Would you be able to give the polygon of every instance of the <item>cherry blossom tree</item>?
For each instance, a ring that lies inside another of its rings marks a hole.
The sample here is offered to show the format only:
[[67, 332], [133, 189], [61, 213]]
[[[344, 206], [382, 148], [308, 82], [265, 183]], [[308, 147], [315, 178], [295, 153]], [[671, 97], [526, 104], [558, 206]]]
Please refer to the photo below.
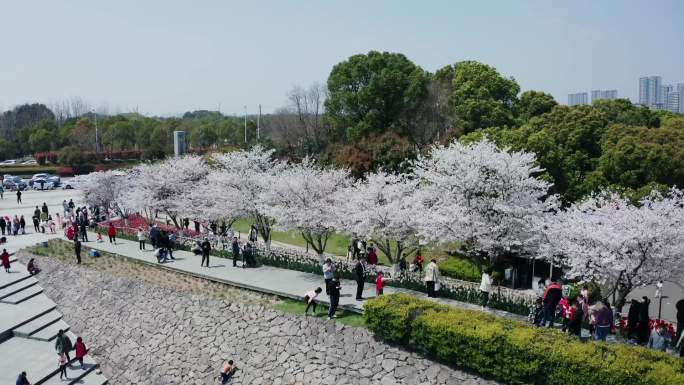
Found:
[[249, 217], [254, 220], [257, 230], [269, 247], [271, 231], [275, 220], [266, 214], [265, 193], [278, 186], [273, 186], [271, 177], [280, 173], [284, 167], [283, 163], [273, 158], [274, 150], [267, 150], [258, 145], [247, 151], [236, 151], [228, 153], [214, 155], [213, 160], [217, 167], [208, 177], [206, 195], [203, 203], [208, 206], [199, 212], [209, 218], [223, 218], [230, 222], [242, 217]]
[[427, 240], [439, 243], [458, 241], [464, 241], [479, 265], [494, 265], [498, 256], [527, 253], [537, 247], [544, 222], [544, 213], [556, 206], [556, 198], [547, 196], [551, 184], [536, 176], [544, 170], [537, 166], [534, 154], [503, 149], [486, 140], [466, 145], [456, 141], [447, 146], [434, 146], [428, 156], [420, 156], [414, 164], [414, 171], [420, 182], [420, 188], [415, 197], [418, 212], [415, 217], [419, 234]]
[[80, 175], [75, 178], [75, 183], [83, 195], [85, 201], [88, 205], [92, 206], [103, 207], [109, 219], [110, 210], [114, 210], [125, 219], [128, 213], [121, 201], [122, 192], [128, 188], [128, 180], [124, 171], [116, 170], [111, 170], [89, 173], [91, 174]]
[[391, 262], [396, 263], [404, 252], [412, 250], [418, 242], [415, 220], [416, 210], [411, 200], [412, 196], [418, 189], [418, 180], [405, 175], [397, 175], [380, 172], [367, 175], [366, 180], [359, 180], [342, 192], [339, 206], [341, 227], [349, 234], [359, 234], [372, 240]]
[[549, 220], [547, 234], [548, 242], [542, 250], [547, 259], [552, 257], [561, 262], [568, 277], [586, 281], [594, 280], [609, 288], [608, 295], [613, 294], [616, 307], [621, 310], [629, 293], [635, 288], [656, 283], [660, 280], [684, 281], [684, 214], [684, 192], [673, 188], [666, 197], [655, 191], [635, 205], [617, 193], [610, 191], [603, 191], [571, 206]]
[[197, 202], [190, 199], [192, 190], [205, 188], [206, 177], [210, 171], [209, 167], [201, 156], [186, 156], [177, 158], [169, 158], [160, 162], [154, 163], [141, 164], [130, 171], [129, 189], [123, 194], [123, 198], [131, 208], [143, 213], [150, 224], [157, 218], [158, 213], [164, 213], [173, 221], [176, 227], [181, 228], [178, 219], [179, 214], [186, 213], [192, 211], [191, 205]]
[[321, 263], [323, 263], [323, 255], [329, 237], [339, 223], [337, 210], [339, 199], [344, 199], [339, 193], [350, 184], [349, 173], [345, 170], [323, 168], [313, 160], [306, 157], [301, 163], [290, 164], [279, 172], [272, 175], [269, 179], [269, 189], [264, 193], [265, 206], [265, 213], [276, 220], [276, 226], [284, 230], [299, 230], [307, 243], [318, 253]]

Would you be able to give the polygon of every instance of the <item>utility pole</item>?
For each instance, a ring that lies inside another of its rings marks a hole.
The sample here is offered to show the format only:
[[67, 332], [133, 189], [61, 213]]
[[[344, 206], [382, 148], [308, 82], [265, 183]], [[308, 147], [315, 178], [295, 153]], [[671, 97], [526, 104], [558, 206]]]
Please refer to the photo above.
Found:
[[247, 142], [247, 107], [245, 104], [244, 109], [244, 137], [245, 145]]
[[92, 112], [94, 117], [95, 131], [95, 152], [98, 153], [99, 153], [99, 141], [98, 134], [97, 115], [95, 111], [95, 110], [90, 111]]
[[260, 126], [261, 108], [261, 104], [259, 104], [258, 107], [259, 110], [257, 118], [257, 129], [256, 134], [257, 142], [260, 138]]

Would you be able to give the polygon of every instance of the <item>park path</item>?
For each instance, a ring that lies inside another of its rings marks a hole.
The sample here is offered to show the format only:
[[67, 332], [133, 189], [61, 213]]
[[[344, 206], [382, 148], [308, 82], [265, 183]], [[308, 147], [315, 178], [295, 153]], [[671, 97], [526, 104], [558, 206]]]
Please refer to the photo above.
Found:
[[[256, 268], [242, 268], [240, 260], [237, 267], [233, 267], [231, 259], [222, 258], [211, 256], [210, 267], [200, 267], [201, 257], [185, 251], [174, 251], [175, 261], [159, 264], [149, 244], [146, 251], [140, 250], [137, 242], [123, 239], [118, 239], [115, 245], [106, 241], [100, 243], [92, 241], [83, 244], [87, 247], [127, 257], [131, 259], [199, 277], [235, 286], [297, 300], [302, 299], [306, 292], [325, 285], [322, 275], [302, 272], [268, 266], [263, 266]], [[355, 297], [356, 289], [356, 282], [352, 280], [341, 279], [342, 288], [340, 302], [340, 307], [350, 311], [362, 312], [365, 301], [356, 301]], [[481, 306], [438, 297], [435, 301], [455, 307], [479, 310]], [[397, 293], [407, 293], [418, 297], [427, 298], [424, 293], [401, 288], [387, 287], [383, 290], [386, 294]], [[526, 317], [502, 311], [486, 309], [484, 310], [503, 317], [522, 320]], [[375, 297], [375, 285], [366, 282], [362, 296], [366, 299]], [[318, 298], [319, 302], [327, 304], [328, 299], [324, 293]], [[95, 240], [96, 233], [89, 233], [89, 240]]]

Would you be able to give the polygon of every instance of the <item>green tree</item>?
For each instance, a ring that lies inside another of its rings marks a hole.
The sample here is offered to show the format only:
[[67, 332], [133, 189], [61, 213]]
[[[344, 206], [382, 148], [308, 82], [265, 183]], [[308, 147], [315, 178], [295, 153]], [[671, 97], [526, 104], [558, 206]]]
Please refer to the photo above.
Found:
[[426, 91], [427, 75], [423, 70], [401, 54], [395, 53], [371, 51], [367, 54], [354, 55], [347, 60], [334, 66], [327, 81], [329, 96], [325, 103], [328, 117], [336, 133], [342, 138], [353, 141], [371, 133], [378, 133], [390, 129], [397, 131], [403, 130], [396, 123], [401, 114], [413, 106]]
[[550, 94], [538, 91], [526, 91], [521, 94], [517, 107], [517, 111], [519, 116], [524, 122], [533, 117], [539, 116], [549, 112], [558, 104]]
[[636, 190], [648, 184], [652, 184], [684, 186], [684, 118], [670, 120], [660, 128], [637, 127], [618, 124], [611, 126], [607, 131], [602, 141], [603, 153], [599, 161], [599, 168], [608, 183]]
[[[482, 128], [491, 127], [510, 127], [515, 124], [513, 110], [517, 100], [517, 95], [520, 90], [519, 86], [513, 78], [506, 78], [500, 75], [495, 68], [475, 61], [467, 61], [458, 63], [453, 66], [453, 91], [450, 97], [450, 104], [463, 134]], [[451, 72], [446, 69], [441, 69], [442, 76], [446, 76]]]
[[644, 106], [636, 106], [627, 99], [606, 100], [602, 99], [593, 102], [593, 107], [603, 112], [610, 123], [619, 123], [633, 126], [660, 127], [660, 116]]
[[30, 134], [29, 138], [29, 142], [32, 152], [42, 152], [49, 151], [54, 140], [54, 133], [49, 131], [45, 129], [40, 128], [35, 130]]

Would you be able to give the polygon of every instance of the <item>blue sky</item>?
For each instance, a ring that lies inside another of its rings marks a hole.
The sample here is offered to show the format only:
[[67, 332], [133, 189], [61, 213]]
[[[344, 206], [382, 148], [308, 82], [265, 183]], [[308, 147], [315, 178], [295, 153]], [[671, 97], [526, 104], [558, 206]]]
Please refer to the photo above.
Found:
[[635, 99], [639, 76], [660, 74], [665, 83], [684, 83], [684, 1], [638, 1], [634, 0], [574, 1], [354, 1], [177, 1], [171, 0], [61, 1], [3, 0], [0, 6], [0, 35], [3, 43], [0, 58], [0, 109], [6, 110], [20, 103], [36, 101], [47, 103], [79, 96], [95, 105], [107, 105], [110, 112], [138, 110], [143, 113], [169, 115], [195, 109], [216, 109], [220, 102], [222, 112], [241, 114], [245, 104], [252, 113], [260, 102], [266, 113], [286, 103], [286, 94], [293, 86], [325, 81], [333, 65], [354, 54], [375, 50], [401, 52], [428, 71], [462, 60], [476, 60], [495, 66], [503, 75], [515, 77], [523, 89], [546, 90], [564, 104], [570, 92], [617, 88], [620, 96]]

